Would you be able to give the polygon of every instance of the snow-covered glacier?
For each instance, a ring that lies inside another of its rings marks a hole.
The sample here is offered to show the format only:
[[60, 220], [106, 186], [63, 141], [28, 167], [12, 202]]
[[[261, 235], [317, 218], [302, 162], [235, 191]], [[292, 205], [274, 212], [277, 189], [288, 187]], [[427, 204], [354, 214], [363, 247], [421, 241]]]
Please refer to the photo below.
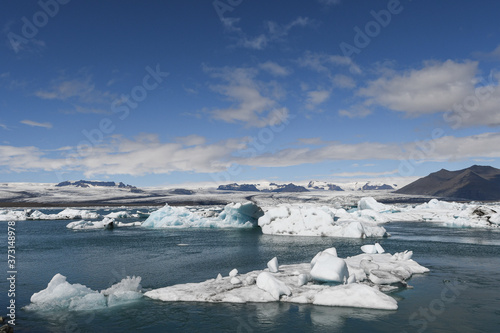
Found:
[[178, 207], [166, 205], [156, 211], [151, 213], [148, 217], [141, 226], [147, 228], [167, 228], [171, 227], [188, 228], [251, 228], [256, 227], [258, 218], [264, 214], [258, 206], [251, 202], [245, 203], [231, 203], [225, 206], [223, 210], [218, 215], [213, 211], [200, 211], [188, 209], [187, 207]]

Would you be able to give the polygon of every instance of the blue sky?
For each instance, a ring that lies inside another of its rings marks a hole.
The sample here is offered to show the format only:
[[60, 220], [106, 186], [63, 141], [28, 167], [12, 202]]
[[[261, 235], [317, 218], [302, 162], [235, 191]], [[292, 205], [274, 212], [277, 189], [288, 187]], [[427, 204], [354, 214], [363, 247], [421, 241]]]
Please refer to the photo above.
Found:
[[69, 179], [107, 179], [145, 186], [201, 182], [229, 183], [263, 179], [272, 181], [341, 180], [364, 178], [422, 176], [442, 168], [454, 170], [478, 164], [500, 167], [500, 95], [499, 80], [500, 42], [499, 3], [495, 1], [417, 1], [291, 0], [262, 1], [238, 0], [202, 1], [113, 1], [44, 0], [4, 2], [1, 13], [0, 74], [0, 182], [57, 182]]

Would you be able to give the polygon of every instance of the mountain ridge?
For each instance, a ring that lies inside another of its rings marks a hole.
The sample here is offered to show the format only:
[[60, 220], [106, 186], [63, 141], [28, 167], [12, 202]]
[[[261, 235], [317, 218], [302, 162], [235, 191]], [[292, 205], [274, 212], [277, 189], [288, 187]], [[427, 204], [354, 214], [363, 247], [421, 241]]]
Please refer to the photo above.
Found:
[[500, 200], [500, 169], [489, 166], [474, 165], [469, 168], [453, 171], [442, 169], [419, 179], [394, 192], [400, 194], [425, 195], [458, 199], [475, 200]]

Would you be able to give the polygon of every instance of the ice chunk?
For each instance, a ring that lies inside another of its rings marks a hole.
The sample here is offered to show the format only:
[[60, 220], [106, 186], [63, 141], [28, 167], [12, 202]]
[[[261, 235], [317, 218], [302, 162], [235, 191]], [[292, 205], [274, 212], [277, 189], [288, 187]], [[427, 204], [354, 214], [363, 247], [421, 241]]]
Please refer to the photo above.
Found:
[[287, 295], [287, 296], [291, 295], [291, 291], [289, 287], [283, 282], [279, 280], [271, 274], [267, 272], [263, 272], [258, 275], [256, 282], [257, 286], [261, 289], [269, 293], [274, 299], [279, 300], [281, 295]]
[[49, 311], [60, 310], [90, 310], [109, 307], [132, 301], [142, 297], [140, 281], [141, 277], [127, 277], [120, 282], [107, 289], [100, 292], [91, 289], [81, 284], [71, 284], [67, 282], [66, 277], [58, 273], [50, 281], [45, 289], [33, 294], [30, 300], [32, 303], [25, 307], [26, 310]]
[[363, 245], [362, 247], [361, 245], [361, 250], [365, 253], [369, 254], [373, 254], [377, 253], [377, 249], [376, 249], [375, 245]]
[[232, 277], [234, 277], [238, 275], [238, 271], [236, 268], [234, 269], [229, 272], [229, 276]]
[[121, 211], [117, 212], [113, 212], [106, 215], [105, 216], [105, 217], [114, 218], [112, 219], [123, 218], [128, 218], [132, 217], [130, 213], [126, 211]]
[[377, 269], [372, 269], [369, 274], [369, 278], [373, 283], [378, 284], [390, 284], [402, 282], [402, 280], [397, 276], [389, 272], [383, 270]]
[[367, 285], [354, 283], [354, 284], [343, 285], [323, 290], [315, 295], [313, 304], [318, 305], [339, 306], [365, 308], [369, 308], [391, 310], [398, 310], [397, 301], [393, 298]]
[[277, 273], [279, 269], [279, 267], [277, 257], [272, 258], [267, 264], [267, 268], [268, 267], [270, 272], [273, 273]]
[[361, 210], [372, 210], [377, 212], [388, 211], [392, 209], [392, 207], [386, 205], [378, 202], [372, 197], [364, 197], [363, 199], [362, 197], [358, 203], [358, 209]]
[[65, 226], [69, 229], [78, 230], [103, 229], [107, 229], [110, 230], [117, 226], [116, 221], [111, 218], [107, 217], [100, 221], [84, 221], [86, 220], [71, 222], [67, 225]]
[[374, 245], [377, 252], [377, 253], [381, 254], [385, 252], [385, 251], [382, 246], [378, 243], [374, 243], [376, 244]]
[[369, 275], [372, 270], [374, 270], [379, 269], [379, 265], [378, 265], [370, 260], [369, 260], [364, 259], [360, 261], [359, 267], [363, 269], [364, 273], [367, 275]]
[[359, 220], [342, 209], [336, 209], [324, 206], [305, 205], [297, 204], [284, 204], [268, 209], [258, 222], [264, 234], [315, 236], [347, 237], [352, 238], [377, 237], [383, 237], [387, 235], [386, 230], [372, 222]]
[[308, 274], [299, 274], [297, 278], [297, 286], [302, 286], [306, 284], [311, 280], [311, 276]]
[[312, 278], [317, 281], [328, 282], [335, 282], [342, 283], [348, 279], [349, 275], [347, 265], [343, 259], [337, 257], [330, 254], [326, 252], [322, 252], [316, 259], [315, 263], [310, 272]]
[[225, 206], [223, 211], [216, 217], [209, 217], [202, 212], [192, 211], [185, 207], [173, 207], [168, 204], [154, 212], [153, 211], [141, 226], [148, 228], [167, 228], [171, 227], [186, 228], [254, 228], [257, 224], [257, 219], [263, 214], [261, 209], [251, 201], [246, 203], [231, 203]]
[[232, 277], [230, 281], [231, 284], [236, 285], [243, 283], [241, 281], [241, 280], [236, 277]]

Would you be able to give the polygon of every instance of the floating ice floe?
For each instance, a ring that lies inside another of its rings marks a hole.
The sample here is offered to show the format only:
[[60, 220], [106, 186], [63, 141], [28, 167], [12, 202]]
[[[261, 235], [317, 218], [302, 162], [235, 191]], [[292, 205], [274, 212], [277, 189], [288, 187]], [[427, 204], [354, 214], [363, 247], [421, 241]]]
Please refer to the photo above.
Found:
[[360, 199], [357, 209], [344, 213], [340, 210], [336, 210], [335, 214], [339, 222], [350, 219], [362, 222], [370, 222], [380, 224], [390, 222], [434, 222], [441, 223], [446, 226], [457, 227], [478, 227], [495, 228], [500, 227], [500, 205], [496, 204], [483, 205], [476, 203], [465, 203], [447, 202], [433, 199], [426, 203], [412, 207], [413, 206], [399, 206], [387, 205], [377, 202], [374, 198], [368, 197]]
[[37, 220], [61, 220], [82, 219], [89, 220], [98, 219], [102, 217], [98, 214], [87, 210], [82, 210], [67, 208], [62, 211], [56, 214], [47, 214], [43, 213], [38, 210], [27, 209], [25, 210], [0, 210], [0, 221], [14, 221]]
[[[336, 256], [336, 250], [332, 248], [318, 253], [313, 259], [311, 263], [279, 266], [279, 270], [273, 273], [268, 269], [230, 276], [223, 277], [219, 274], [217, 278], [198, 283], [181, 284], [153, 290], [146, 292], [145, 296], [158, 300], [167, 301], [224, 302], [240, 303], [255, 302], [280, 302], [302, 303], [331, 306], [354, 307], [393, 310], [397, 309], [397, 301], [385, 293], [407, 287], [406, 281], [414, 274], [420, 274], [430, 271], [411, 259], [411, 252], [392, 255], [387, 253], [367, 255], [363, 254], [343, 259]], [[231, 283], [237, 278], [240, 283]], [[333, 283], [338, 280], [342, 283]]]
[[261, 209], [251, 201], [244, 203], [231, 203], [225, 206], [223, 211], [217, 216], [212, 216], [213, 214], [203, 214], [196, 211], [192, 211], [185, 207], [173, 207], [168, 204], [154, 212], [153, 211], [141, 226], [148, 228], [166, 228], [170, 227], [189, 228], [254, 228], [257, 224], [257, 219], [263, 214]]
[[132, 222], [128, 223], [118, 222], [112, 218], [106, 217], [101, 221], [88, 221], [84, 220], [72, 222], [65, 226], [69, 229], [78, 230], [83, 230], [102, 229], [111, 230], [117, 227], [128, 227], [141, 226], [142, 222]]
[[264, 234], [285, 235], [314, 236], [348, 237], [353, 238], [378, 237], [384, 237], [388, 235], [385, 229], [372, 221], [359, 219], [342, 209], [337, 209], [324, 206], [305, 205], [295, 204], [284, 204], [268, 209], [258, 222]]
[[115, 306], [130, 302], [138, 299], [142, 297], [141, 277], [128, 277], [107, 289], [98, 292], [80, 284], [71, 284], [67, 282], [66, 277], [60, 274], [56, 274], [48, 284], [46, 289], [40, 291], [32, 295], [30, 300], [32, 302], [23, 309], [35, 311], [43, 311], [66, 310], [74, 311], [83, 310], [92, 310]]

